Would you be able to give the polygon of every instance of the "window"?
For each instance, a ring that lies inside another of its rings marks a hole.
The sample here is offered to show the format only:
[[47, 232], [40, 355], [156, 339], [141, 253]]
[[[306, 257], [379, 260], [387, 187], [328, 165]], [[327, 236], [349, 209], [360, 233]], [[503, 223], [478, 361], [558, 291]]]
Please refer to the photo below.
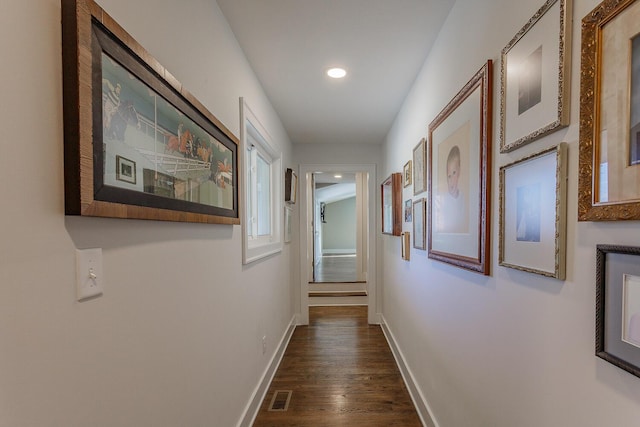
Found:
[[282, 250], [281, 223], [282, 202], [280, 197], [282, 181], [281, 174], [281, 154], [275, 149], [270, 137], [245, 102], [241, 98], [241, 119], [242, 123], [241, 138], [241, 145], [244, 157], [244, 213], [242, 217], [243, 231], [243, 263], [247, 264]]

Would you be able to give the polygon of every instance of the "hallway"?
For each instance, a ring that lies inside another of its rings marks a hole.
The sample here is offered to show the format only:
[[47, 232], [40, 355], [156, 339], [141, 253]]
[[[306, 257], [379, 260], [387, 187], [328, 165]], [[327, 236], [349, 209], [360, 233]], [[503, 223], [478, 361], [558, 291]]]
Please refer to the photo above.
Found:
[[[421, 426], [420, 421], [380, 326], [367, 324], [367, 307], [344, 306], [340, 307], [310, 307], [309, 325], [296, 328], [281, 363], [264, 400], [254, 426], [400, 426]], [[287, 411], [268, 411], [275, 391], [291, 390], [292, 394]]]

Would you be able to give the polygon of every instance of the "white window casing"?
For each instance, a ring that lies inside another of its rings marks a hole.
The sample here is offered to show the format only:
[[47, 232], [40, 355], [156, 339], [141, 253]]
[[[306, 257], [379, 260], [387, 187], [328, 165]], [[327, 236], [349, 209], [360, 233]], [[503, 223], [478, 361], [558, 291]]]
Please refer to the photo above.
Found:
[[269, 134], [251, 110], [244, 99], [240, 97], [241, 123], [241, 132], [240, 145], [244, 166], [243, 174], [241, 216], [243, 243], [243, 265], [282, 251], [283, 242], [281, 220], [283, 202], [281, 197], [282, 191], [282, 154], [275, 146]]

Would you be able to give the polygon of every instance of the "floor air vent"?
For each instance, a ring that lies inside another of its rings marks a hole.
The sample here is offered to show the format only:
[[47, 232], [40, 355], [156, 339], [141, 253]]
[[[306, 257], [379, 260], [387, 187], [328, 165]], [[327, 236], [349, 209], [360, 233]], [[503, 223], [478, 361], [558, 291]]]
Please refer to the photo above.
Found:
[[289, 404], [291, 398], [292, 392], [291, 390], [276, 390], [270, 404], [268, 411], [287, 411]]

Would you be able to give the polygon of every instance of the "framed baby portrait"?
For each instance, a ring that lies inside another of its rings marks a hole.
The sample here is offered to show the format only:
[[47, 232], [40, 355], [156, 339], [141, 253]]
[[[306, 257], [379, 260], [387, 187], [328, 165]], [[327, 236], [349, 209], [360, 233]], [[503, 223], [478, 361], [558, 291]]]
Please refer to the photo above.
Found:
[[566, 195], [567, 178], [566, 153], [566, 144], [562, 144], [504, 166], [500, 168], [500, 222], [499, 265], [563, 280], [565, 276]]
[[492, 63], [490, 59], [448, 104], [429, 125], [428, 136], [429, 145], [428, 192], [429, 207], [428, 224], [428, 257], [476, 272], [489, 275], [489, 228], [491, 152], [492, 94]]
[[634, 375], [640, 377], [640, 247], [605, 245], [597, 245], [596, 252], [596, 347], [595, 351], [597, 356]]

